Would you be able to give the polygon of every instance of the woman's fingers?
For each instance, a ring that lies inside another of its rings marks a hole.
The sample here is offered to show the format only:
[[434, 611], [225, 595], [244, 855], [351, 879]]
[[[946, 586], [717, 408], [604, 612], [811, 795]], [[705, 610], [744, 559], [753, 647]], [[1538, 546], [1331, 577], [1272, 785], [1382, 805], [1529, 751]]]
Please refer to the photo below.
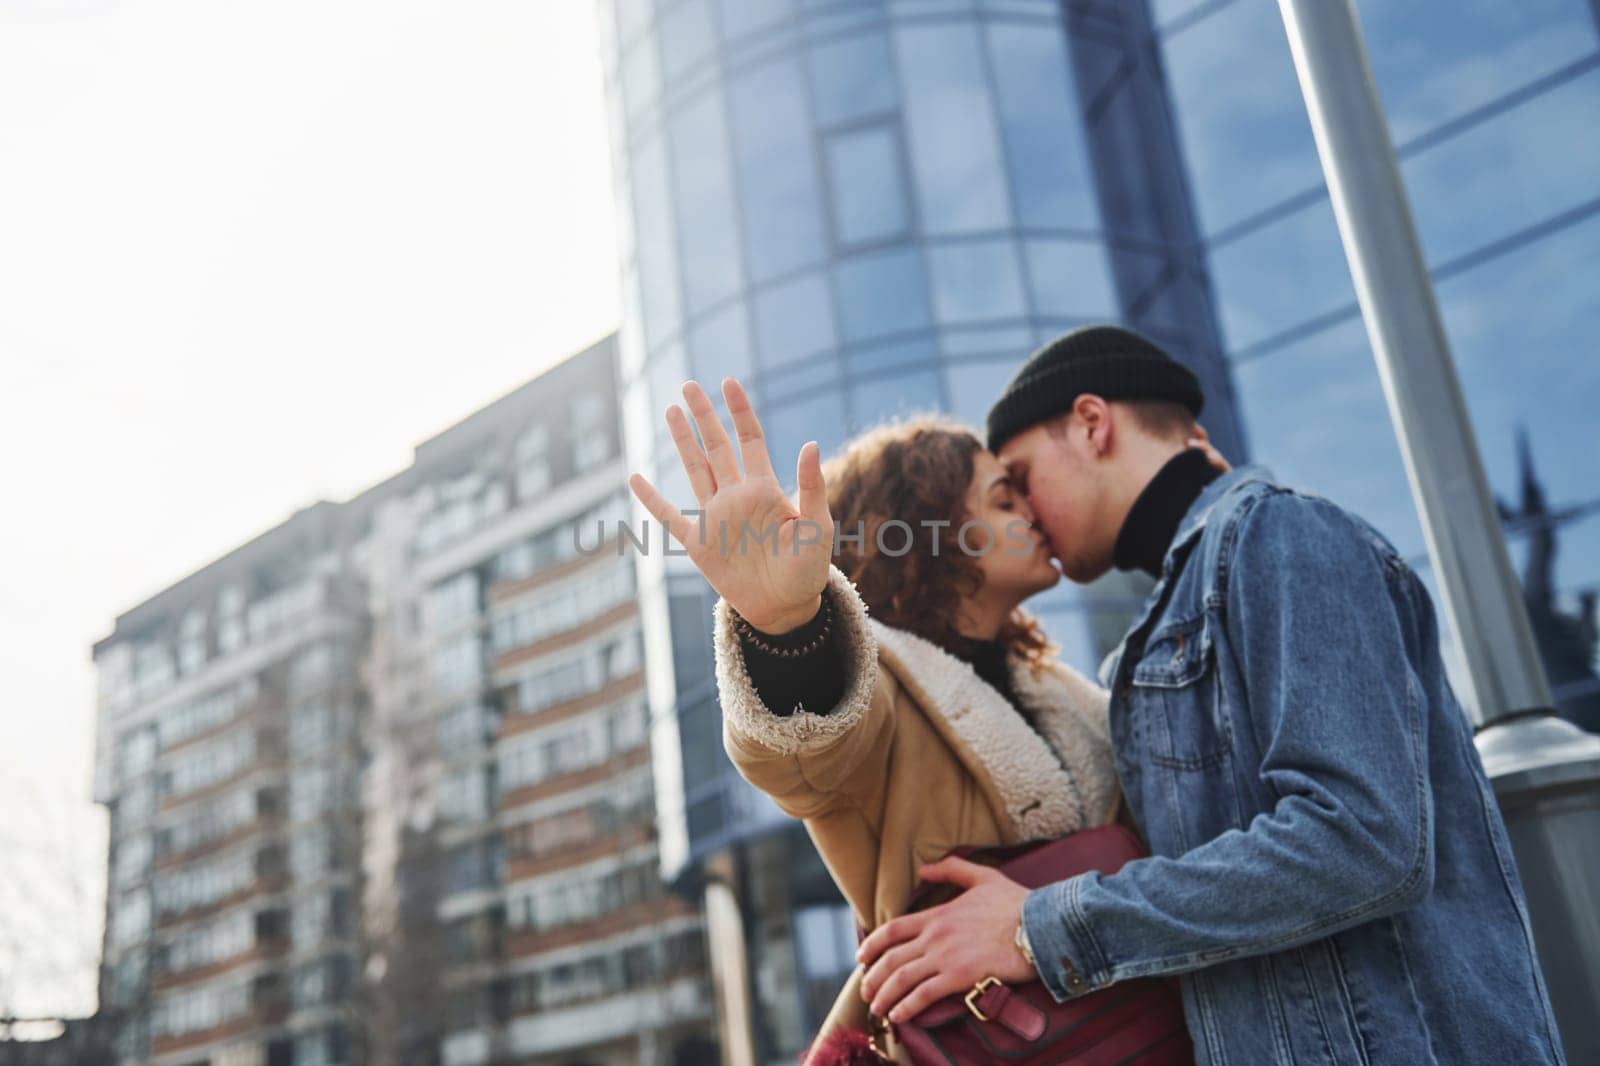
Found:
[[1205, 436], [1201, 435], [1190, 438], [1187, 442], [1188, 446], [1198, 449], [1204, 454], [1211, 465], [1223, 473], [1227, 473], [1232, 469], [1230, 464]]
[[705, 454], [718, 486], [736, 484], [741, 479], [731, 440], [716, 413], [709, 397], [698, 383], [692, 380], [685, 383], [682, 390], [703, 442]]
[[761, 425], [741, 385], [736, 379], [729, 377], [724, 380], [722, 387], [724, 398], [735, 428], [746, 477], [775, 476]]
[[706, 457], [694, 435], [687, 418], [680, 407], [674, 404], [667, 407], [666, 420], [673, 440], [689, 480], [692, 492], [702, 507], [710, 500], [717, 488], [717, 483]]
[[673, 535], [686, 550], [690, 547], [690, 537], [692, 525], [681, 513], [678, 508], [663, 496], [642, 474], [632, 473], [628, 480], [629, 486], [646, 510], [666, 529]]

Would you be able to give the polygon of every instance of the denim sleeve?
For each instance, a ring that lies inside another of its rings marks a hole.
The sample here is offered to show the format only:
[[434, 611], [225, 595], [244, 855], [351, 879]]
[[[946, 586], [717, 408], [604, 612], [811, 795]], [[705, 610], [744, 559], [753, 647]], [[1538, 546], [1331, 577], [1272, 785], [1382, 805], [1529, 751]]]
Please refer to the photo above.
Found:
[[1177, 973], [1297, 946], [1419, 903], [1433, 889], [1433, 818], [1421, 687], [1407, 651], [1418, 608], [1402, 563], [1385, 555], [1351, 516], [1325, 501], [1285, 493], [1263, 497], [1239, 519], [1226, 582], [1226, 609], [1218, 655], [1232, 655], [1245, 685], [1247, 707], [1230, 707], [1235, 730], [1250, 728], [1262, 757], [1256, 771], [1275, 799], [1271, 809], [1178, 857], [1152, 857], [1130, 863], [1112, 877], [1093, 872], [1034, 890], [1024, 904], [1024, 928], [1045, 983], [1058, 1001], [1126, 978]]

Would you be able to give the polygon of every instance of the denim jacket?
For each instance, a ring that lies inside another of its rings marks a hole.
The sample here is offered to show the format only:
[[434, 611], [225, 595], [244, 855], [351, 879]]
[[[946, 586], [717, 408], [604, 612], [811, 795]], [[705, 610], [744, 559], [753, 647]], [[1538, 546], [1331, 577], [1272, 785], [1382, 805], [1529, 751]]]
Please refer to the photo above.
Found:
[[1564, 1061], [1509, 841], [1464, 715], [1447, 682], [1431, 600], [1417, 576], [1375, 529], [1324, 499], [1280, 486], [1260, 467], [1241, 467], [1212, 482], [1189, 509], [1167, 553], [1161, 577], [1124, 641], [1100, 668], [1111, 693], [1110, 731], [1128, 808], [1153, 853], [1109, 877], [1092, 872], [1032, 891], [1023, 908], [1024, 930], [1045, 983], [1059, 1002], [1130, 977], [1178, 974], [1198, 1062], [1205, 1064], [1544, 1064]]

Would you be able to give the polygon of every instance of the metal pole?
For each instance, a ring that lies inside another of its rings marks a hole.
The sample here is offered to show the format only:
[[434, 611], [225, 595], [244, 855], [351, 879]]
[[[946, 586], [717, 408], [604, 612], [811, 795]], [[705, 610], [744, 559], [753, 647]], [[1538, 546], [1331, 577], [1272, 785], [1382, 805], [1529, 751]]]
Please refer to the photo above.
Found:
[[1444, 603], [1460, 648], [1469, 680], [1468, 711], [1480, 725], [1520, 711], [1550, 708], [1552, 700], [1475, 442], [1356, 19], [1349, 0], [1279, 0], [1335, 213]]
[[1592, 902], [1600, 893], [1600, 740], [1553, 715], [1550, 693], [1465, 407], [1351, 0], [1279, 0], [1335, 214], [1441, 592], [1467, 670], [1467, 709], [1479, 726], [1478, 747], [1506, 819], [1532, 916], [1536, 943], [1570, 1062], [1600, 1062], [1600, 1039], [1591, 1023], [1600, 994], [1600, 922]]

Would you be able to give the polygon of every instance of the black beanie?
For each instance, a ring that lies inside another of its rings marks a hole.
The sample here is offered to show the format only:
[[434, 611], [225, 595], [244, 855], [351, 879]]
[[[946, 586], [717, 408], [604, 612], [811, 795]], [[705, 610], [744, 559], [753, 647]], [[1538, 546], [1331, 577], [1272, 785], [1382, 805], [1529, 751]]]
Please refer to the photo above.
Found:
[[987, 415], [987, 447], [996, 453], [1008, 439], [1042, 421], [1069, 412], [1078, 396], [1088, 392], [1108, 400], [1166, 400], [1180, 403], [1198, 416], [1204, 401], [1198, 378], [1154, 343], [1135, 332], [1114, 326], [1087, 326], [1065, 333], [1035, 350], [1017, 371]]

